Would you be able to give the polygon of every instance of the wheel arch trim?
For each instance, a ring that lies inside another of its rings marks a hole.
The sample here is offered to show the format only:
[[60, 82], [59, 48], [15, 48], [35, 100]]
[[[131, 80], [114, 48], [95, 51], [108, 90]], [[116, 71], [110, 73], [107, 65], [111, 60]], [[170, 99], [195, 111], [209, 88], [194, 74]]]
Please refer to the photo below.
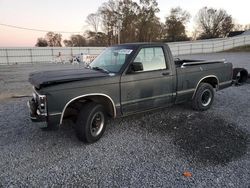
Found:
[[202, 77], [197, 84], [194, 92], [192, 98], [193, 99], [197, 91], [198, 87], [203, 80], [207, 78], [215, 78], [217, 80], [217, 84], [219, 87], [219, 80], [217, 76], [213, 75], [207, 75], [209, 76]]
[[102, 96], [107, 98], [111, 103], [113, 107], [114, 117], [116, 117], [116, 109], [115, 104], [111, 97], [105, 94], [101, 93], [89, 93], [91, 94], [86, 94], [75, 97], [68, 101], [64, 107], [62, 112], [61, 114], [60, 121], [60, 125], [61, 125], [63, 120], [64, 114], [68, 106], [73, 102], [78, 99], [90, 96]]

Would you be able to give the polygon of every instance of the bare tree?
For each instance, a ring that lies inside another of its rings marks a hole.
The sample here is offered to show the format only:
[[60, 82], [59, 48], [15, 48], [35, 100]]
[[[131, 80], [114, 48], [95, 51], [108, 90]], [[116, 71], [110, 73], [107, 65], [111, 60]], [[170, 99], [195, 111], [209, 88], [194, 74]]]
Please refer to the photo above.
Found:
[[138, 22], [137, 26], [138, 30], [138, 41], [143, 42], [151, 42], [159, 40], [159, 34], [161, 33], [162, 29], [161, 27], [162, 25], [160, 21], [159, 17], [156, 16], [157, 13], [159, 13], [160, 9], [159, 10], [158, 4], [156, 0], [140, 0], [140, 5], [139, 3], [140, 8], [138, 18]]
[[243, 31], [244, 29], [244, 25], [239, 24], [235, 23], [234, 26], [233, 31]]
[[86, 40], [83, 36], [78, 34], [79, 35], [72, 35], [70, 38], [72, 42], [72, 46], [75, 47], [81, 47], [86, 46]]
[[107, 1], [109, 2], [104, 2], [99, 9], [100, 14], [102, 19], [102, 25], [105, 33], [107, 33], [108, 39], [108, 44], [111, 45], [114, 43], [115, 43], [115, 37], [114, 37], [116, 30], [116, 26], [118, 25], [118, 21], [121, 16], [119, 12], [119, 9], [120, 1], [112, 0]]
[[100, 15], [97, 13], [92, 13], [87, 16], [86, 23], [93, 28], [94, 32], [97, 33], [99, 28], [100, 22]]
[[226, 11], [222, 9], [216, 10], [218, 9], [203, 7], [205, 8], [200, 9], [197, 15], [197, 23], [199, 28], [201, 32], [199, 38], [204, 39], [209, 38], [213, 38], [224, 37], [232, 30], [234, 26], [231, 15], [228, 15]]
[[48, 43], [46, 39], [44, 38], [38, 38], [37, 41], [36, 45], [34, 46], [39, 47], [47, 47], [48, 45]]
[[221, 36], [225, 37], [233, 30], [234, 26], [232, 19], [232, 17], [230, 16], [226, 16], [224, 20], [221, 25]]
[[53, 47], [61, 47], [62, 45], [61, 46], [62, 35], [58, 33], [50, 32], [48, 32], [45, 37], [46, 41], [47, 39], [48, 45], [48, 46]]
[[177, 7], [171, 9], [170, 14], [166, 19], [165, 25], [166, 29], [166, 41], [180, 41], [187, 40], [189, 39], [186, 34], [186, 29], [185, 24], [190, 21], [189, 20], [191, 16], [188, 12], [183, 10], [179, 7]]
[[246, 24], [244, 27], [245, 32], [246, 30], [250, 30], [250, 24]]
[[248, 24], [244, 25], [235, 23], [234, 26], [233, 30], [236, 31], [245, 31], [250, 29], [250, 24]]
[[[104, 37], [102, 41], [107, 41], [107, 45], [111, 45], [118, 42], [120, 38], [121, 43], [128, 42], [145, 42], [160, 41], [164, 33], [164, 24], [160, 23], [160, 19], [156, 14], [160, 11], [158, 5], [157, 0], [141, 0], [137, 1], [133, 0], [109, 0], [101, 5], [98, 10], [99, 16], [100, 14], [102, 28], [104, 33], [97, 32], [95, 36], [100, 38]], [[97, 41], [93, 35], [93, 29], [90, 33], [88, 31], [89, 41], [91, 37], [91, 44], [93, 41]]]
[[82, 35], [76, 34], [78, 35], [72, 35], [70, 36], [70, 40], [65, 40], [63, 41], [66, 47], [81, 47], [86, 46], [86, 40]]
[[72, 41], [70, 40], [65, 39], [63, 42], [66, 47], [73, 47]]
[[120, 38], [122, 43], [126, 43], [133, 42], [137, 41], [137, 32], [138, 16], [140, 8], [138, 4], [135, 2], [131, 0], [124, 0], [119, 2], [119, 8], [118, 12], [120, 13], [120, 17], [119, 17], [121, 24], [119, 30], [120, 28]]
[[89, 46], [107, 46], [108, 42], [108, 38], [107, 34], [106, 34], [102, 32], [98, 32], [96, 33], [92, 31], [86, 31], [85, 35], [86, 34], [87, 35], [88, 43]]

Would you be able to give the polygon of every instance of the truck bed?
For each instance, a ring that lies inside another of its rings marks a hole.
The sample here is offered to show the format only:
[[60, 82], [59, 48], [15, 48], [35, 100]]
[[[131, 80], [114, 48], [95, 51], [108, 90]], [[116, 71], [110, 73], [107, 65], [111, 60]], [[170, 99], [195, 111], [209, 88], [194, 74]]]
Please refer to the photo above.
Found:
[[231, 84], [232, 80], [232, 64], [228, 63], [224, 60], [214, 60], [210, 61], [202, 60], [180, 59], [176, 59], [175, 62], [177, 78], [177, 92], [176, 103], [178, 103], [192, 99], [198, 84], [199, 84], [201, 80], [206, 79], [206, 77], [214, 78], [215, 79], [213, 80], [218, 82], [218, 87], [217, 85], [215, 89], [222, 89], [229, 86]]

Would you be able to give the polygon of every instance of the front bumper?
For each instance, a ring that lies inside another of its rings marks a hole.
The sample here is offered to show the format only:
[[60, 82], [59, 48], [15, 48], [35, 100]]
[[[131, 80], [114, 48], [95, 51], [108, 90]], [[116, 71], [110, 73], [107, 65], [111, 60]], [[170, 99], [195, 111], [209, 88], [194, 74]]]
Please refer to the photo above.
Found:
[[28, 107], [30, 112], [30, 117], [31, 121], [36, 122], [42, 122], [47, 121], [47, 113], [41, 113], [38, 107], [38, 105], [34, 98], [33, 98], [27, 102]]

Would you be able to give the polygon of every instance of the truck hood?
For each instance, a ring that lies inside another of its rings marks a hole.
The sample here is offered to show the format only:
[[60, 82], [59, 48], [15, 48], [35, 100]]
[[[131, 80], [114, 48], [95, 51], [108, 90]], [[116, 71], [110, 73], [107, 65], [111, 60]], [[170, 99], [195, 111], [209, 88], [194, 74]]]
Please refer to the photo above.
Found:
[[106, 77], [110, 75], [108, 74], [103, 72], [85, 68], [81, 68], [79, 69], [57, 70], [49, 71], [35, 72], [30, 74], [29, 77], [29, 82], [37, 88], [45, 87], [51, 85], [68, 82], [83, 80], [86, 80], [92, 78]]

